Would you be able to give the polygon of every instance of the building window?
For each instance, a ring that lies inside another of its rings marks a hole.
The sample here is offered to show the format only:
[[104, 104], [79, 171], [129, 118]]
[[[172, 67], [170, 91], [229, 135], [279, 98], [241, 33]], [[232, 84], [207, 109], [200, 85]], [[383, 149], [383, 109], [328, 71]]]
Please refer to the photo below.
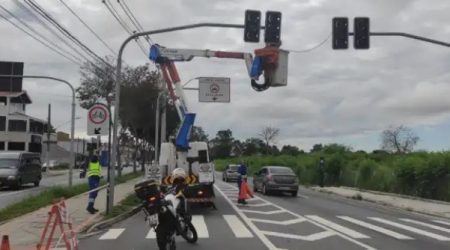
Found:
[[8, 150], [11, 151], [25, 151], [25, 143], [23, 142], [8, 142]]
[[7, 97], [0, 97], [0, 105], [7, 106]]
[[4, 116], [0, 116], [0, 131], [5, 131], [6, 129], [6, 117]]
[[4, 141], [0, 141], [0, 151], [4, 151], [5, 149], [5, 142]]
[[30, 120], [30, 132], [37, 133], [42, 135], [44, 132], [44, 124], [40, 122], [32, 120]]
[[42, 144], [40, 143], [30, 143], [28, 144], [29, 146], [29, 152], [38, 153], [42, 153]]
[[26, 132], [27, 121], [25, 120], [9, 120], [9, 123], [8, 130], [12, 132], [16, 131], [21, 132]]

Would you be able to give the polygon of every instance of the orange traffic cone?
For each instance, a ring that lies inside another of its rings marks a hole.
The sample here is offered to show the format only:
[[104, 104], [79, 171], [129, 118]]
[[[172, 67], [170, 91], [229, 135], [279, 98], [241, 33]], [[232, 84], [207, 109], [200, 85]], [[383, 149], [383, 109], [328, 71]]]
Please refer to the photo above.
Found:
[[9, 243], [9, 239], [8, 235], [3, 235], [2, 240], [0, 247], [0, 250], [11, 250], [10, 247]]

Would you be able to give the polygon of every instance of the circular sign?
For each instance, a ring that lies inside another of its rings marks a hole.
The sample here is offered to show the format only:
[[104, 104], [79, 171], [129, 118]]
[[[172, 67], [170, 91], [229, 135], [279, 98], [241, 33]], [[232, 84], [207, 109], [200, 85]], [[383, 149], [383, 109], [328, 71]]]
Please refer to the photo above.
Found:
[[95, 106], [90, 109], [88, 114], [88, 118], [92, 123], [97, 124], [101, 124], [105, 122], [108, 118], [108, 112], [105, 107], [98, 105], [99, 106]]
[[220, 87], [219, 85], [214, 83], [215, 84], [211, 84], [210, 89], [211, 93], [216, 94], [220, 91]]

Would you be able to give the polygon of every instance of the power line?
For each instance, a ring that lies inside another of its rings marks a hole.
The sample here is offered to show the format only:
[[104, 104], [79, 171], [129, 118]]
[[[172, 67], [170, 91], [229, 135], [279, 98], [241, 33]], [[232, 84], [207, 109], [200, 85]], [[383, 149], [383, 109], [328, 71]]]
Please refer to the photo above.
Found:
[[329, 36], [320, 43], [315, 46], [308, 49], [302, 50], [288, 50], [289, 52], [296, 53], [306, 53], [314, 50], [322, 46], [331, 38], [331, 33]]
[[[125, 0], [122, 0], [123, 4], [125, 8], [129, 13], [134, 20], [137, 25], [138, 31], [139, 29], [142, 33], [144, 31], [143, 27], [138, 20], [129, 7]], [[154, 44], [153, 40], [151, 39], [149, 35], [146, 35], [145, 37], [148, 43], [149, 41], [150, 45]], [[120, 3], [119, 4], [121, 3], [120, 0], [116, 0]]]
[[43, 45], [53, 51], [71, 61], [76, 64], [80, 66], [82, 66], [82, 64], [69, 57], [47, 44], [43, 41], [38, 38], [21, 27], [10, 20], [6, 17], [0, 13], [0, 17], [1, 17], [14, 26], [18, 29], [25, 33]]
[[0, 8], [11, 16], [21, 24], [36, 35], [41, 39], [44, 40], [49, 44], [55, 47], [59, 50], [69, 55], [78, 61], [82, 61], [80, 58], [75, 55], [74, 55], [60, 47], [60, 46], [56, 44], [35, 30], [30, 26], [15, 15], [7, 9], [1, 5], [0, 4]]
[[78, 15], [77, 14], [73, 9], [64, 2], [64, 0], [60, 0], [60, 1], [75, 17], [91, 32], [99, 41], [103, 43], [103, 45], [107, 48], [114, 54], [116, 54], [116, 52], [100, 37], [86, 22], [82, 20], [82, 18]]
[[[84, 55], [69, 43], [62, 37], [49, 26], [48, 24], [41, 20], [41, 18], [34, 14], [34, 12], [30, 10], [24, 5], [19, 1], [15, 1], [16, 5], [17, 5], [24, 10], [32, 16], [47, 30], [54, 35], [64, 44], [77, 54], [77, 55], [81, 57], [85, 60], [88, 60], [86, 56]], [[30, 4], [28, 3], [27, 3], [28, 5]]]
[[49, 14], [38, 4], [32, 0], [28, 0], [38, 11], [42, 16], [43, 16], [62, 33], [71, 40], [75, 43], [81, 48], [89, 55], [93, 58], [102, 62], [106, 64], [106, 65], [110, 65], [88, 47], [77, 38], [60, 24]]

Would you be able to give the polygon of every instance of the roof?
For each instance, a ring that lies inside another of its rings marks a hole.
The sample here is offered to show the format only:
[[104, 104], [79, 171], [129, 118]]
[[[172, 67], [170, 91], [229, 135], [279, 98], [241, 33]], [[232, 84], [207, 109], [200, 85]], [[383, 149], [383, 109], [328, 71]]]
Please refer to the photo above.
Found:
[[23, 102], [27, 104], [31, 104], [32, 103], [31, 99], [28, 95], [26, 91], [16, 92], [12, 92], [0, 91], [0, 97], [6, 97], [17, 98], [21, 98]]

